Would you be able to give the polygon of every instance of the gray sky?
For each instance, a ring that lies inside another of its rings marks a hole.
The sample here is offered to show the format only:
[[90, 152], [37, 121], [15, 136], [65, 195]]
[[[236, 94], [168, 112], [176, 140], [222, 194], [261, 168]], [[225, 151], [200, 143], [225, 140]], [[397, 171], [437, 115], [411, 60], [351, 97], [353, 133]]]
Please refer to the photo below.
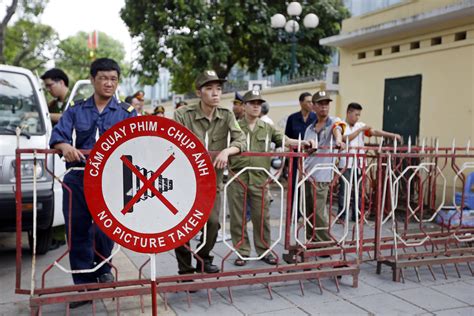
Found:
[[50, 0], [47, 5], [41, 19], [41, 23], [50, 25], [58, 32], [60, 39], [64, 39], [81, 31], [90, 32], [94, 30], [102, 31], [117, 40], [123, 44], [126, 52], [126, 59], [130, 61], [132, 55], [134, 55], [132, 51], [132, 40], [129, 34], [128, 29], [120, 17], [119, 13], [124, 4], [124, 0]]

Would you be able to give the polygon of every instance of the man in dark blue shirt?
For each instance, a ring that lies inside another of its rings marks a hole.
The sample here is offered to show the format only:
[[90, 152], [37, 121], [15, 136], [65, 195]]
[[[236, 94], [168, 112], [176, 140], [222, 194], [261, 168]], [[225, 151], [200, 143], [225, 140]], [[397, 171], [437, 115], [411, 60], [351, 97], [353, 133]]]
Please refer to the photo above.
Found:
[[[50, 141], [50, 147], [60, 150], [66, 161], [66, 168], [79, 167], [84, 167], [86, 158], [79, 150], [92, 149], [100, 135], [115, 124], [127, 118], [136, 116], [135, 110], [128, 104], [119, 102], [114, 96], [120, 77], [120, 67], [113, 59], [101, 58], [92, 62], [90, 70], [90, 79], [94, 89], [94, 94], [89, 98], [71, 105], [63, 114], [58, 124], [54, 127]], [[113, 247], [113, 242], [99, 228], [92, 224], [92, 218], [87, 207], [84, 195], [83, 178], [83, 170], [72, 170], [65, 175], [63, 182], [66, 186], [63, 190], [63, 212], [65, 219], [68, 238], [70, 264], [72, 270], [92, 269], [105, 258], [109, 257]], [[114, 278], [111, 272], [111, 266], [106, 263], [94, 272], [86, 273], [73, 273], [73, 280], [75, 284], [92, 283], [98, 281], [102, 283], [113, 282]], [[69, 304], [73, 308], [82, 305], [91, 301], [83, 301]], [[93, 246], [95, 240], [95, 253]]]
[[[299, 101], [301, 110], [297, 112], [292, 114], [288, 117], [285, 129], [285, 135], [290, 138], [295, 139], [299, 138], [304, 139], [304, 135], [307, 127], [316, 121], [316, 114], [312, 110], [312, 95], [308, 92], [303, 92], [299, 97]], [[294, 189], [296, 182], [296, 171], [298, 167], [299, 159], [293, 159], [293, 168], [292, 187], [291, 194], [292, 206], [293, 204]]]

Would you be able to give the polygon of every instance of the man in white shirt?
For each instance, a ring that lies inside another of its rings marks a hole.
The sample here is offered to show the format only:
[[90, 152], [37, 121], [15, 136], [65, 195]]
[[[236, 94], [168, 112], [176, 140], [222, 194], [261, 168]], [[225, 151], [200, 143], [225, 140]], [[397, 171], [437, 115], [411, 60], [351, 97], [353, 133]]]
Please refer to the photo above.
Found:
[[[346, 112], [345, 127], [343, 133], [343, 141], [349, 140], [349, 153], [363, 153], [365, 150], [358, 150], [357, 147], [364, 147], [364, 136], [369, 136], [381, 137], [396, 139], [400, 144], [402, 138], [399, 134], [387, 132], [382, 130], [376, 130], [362, 122], [359, 122], [361, 112], [363, 108], [360, 104], [354, 102], [349, 104]], [[343, 176], [349, 183], [354, 160], [351, 158], [342, 157], [339, 162], [339, 169], [343, 172]], [[345, 186], [341, 177], [338, 197], [339, 211], [343, 210], [345, 191]], [[355, 221], [355, 213], [353, 205], [353, 197], [351, 197], [351, 203], [350, 212], [352, 221]], [[359, 162], [357, 167], [360, 168], [362, 161]]]

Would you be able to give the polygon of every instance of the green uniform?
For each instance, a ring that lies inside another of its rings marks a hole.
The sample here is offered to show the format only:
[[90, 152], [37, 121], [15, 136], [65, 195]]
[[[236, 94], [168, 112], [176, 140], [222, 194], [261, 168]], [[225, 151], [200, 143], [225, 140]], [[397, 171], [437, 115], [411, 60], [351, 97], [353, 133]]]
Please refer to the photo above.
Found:
[[[306, 214], [308, 220], [314, 228], [314, 237], [313, 234], [313, 229], [308, 222], [306, 228], [306, 239], [309, 241], [331, 241], [327, 227], [329, 227], [329, 210], [326, 206], [328, 194], [330, 187], [330, 182], [316, 182], [314, 186], [312, 184], [310, 180], [305, 183], [305, 192]], [[314, 213], [314, 223], [312, 216]]]
[[[64, 99], [64, 102], [62, 102], [57, 98], [56, 98], [52, 100], [48, 103], [48, 109], [49, 113], [63, 113], [65, 107], [68, 99], [69, 99], [70, 92], [68, 91]], [[52, 123], [54, 128], [57, 123]]]
[[[260, 255], [266, 251], [271, 244], [269, 206], [269, 200], [268, 187], [262, 189], [262, 185], [266, 182], [269, 176], [265, 171], [249, 170], [240, 175], [239, 178], [247, 188], [247, 200], [249, 201], [251, 218], [253, 225], [254, 244], [258, 255]], [[239, 181], [235, 180], [229, 186], [229, 202], [231, 234], [234, 247], [237, 249], [242, 256], [249, 256], [251, 247], [248, 238], [246, 227], [246, 222], [244, 225], [246, 200], [244, 198], [244, 189], [242, 185]], [[275, 143], [278, 148], [282, 145], [284, 135], [269, 124], [258, 119], [254, 127], [253, 131], [251, 131], [245, 118], [238, 122], [242, 130], [250, 139], [248, 151], [255, 152], [264, 152], [269, 149], [271, 142]], [[246, 167], [260, 167], [270, 171], [271, 161], [271, 157], [243, 156], [237, 156], [231, 158], [230, 168], [235, 174]], [[262, 221], [262, 210], [263, 212], [263, 224]]]
[[[175, 111], [174, 116], [175, 120], [189, 129], [205, 144], [207, 132], [208, 148], [209, 151], [220, 151], [228, 147], [227, 144], [228, 134], [230, 134], [230, 146], [236, 147], [243, 151], [245, 148], [245, 137], [236, 121], [232, 112], [225, 108], [217, 107], [214, 112], [211, 120], [208, 119], [201, 109], [201, 103], [182, 107]], [[201, 259], [213, 261], [210, 253], [214, 246], [216, 241], [218, 231], [220, 227], [219, 222], [219, 213], [221, 205], [220, 200], [220, 185], [222, 181], [222, 170], [216, 170], [217, 180], [217, 191], [216, 198], [213, 209], [207, 223], [207, 229], [206, 244], [197, 254]], [[192, 259], [191, 253], [184, 247], [180, 247], [175, 250], [177, 256], [179, 271], [180, 274], [193, 272]]]

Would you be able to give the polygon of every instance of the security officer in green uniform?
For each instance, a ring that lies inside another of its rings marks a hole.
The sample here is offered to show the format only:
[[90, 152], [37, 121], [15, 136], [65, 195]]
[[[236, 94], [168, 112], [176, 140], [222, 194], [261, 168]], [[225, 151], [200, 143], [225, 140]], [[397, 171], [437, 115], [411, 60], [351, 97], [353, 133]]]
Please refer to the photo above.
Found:
[[[219, 106], [222, 93], [222, 85], [226, 80], [220, 79], [213, 70], [207, 70], [202, 73], [196, 78], [195, 83], [196, 93], [200, 100], [198, 104], [190, 105], [177, 109], [174, 114], [174, 119], [179, 123], [185, 126], [193, 132], [207, 147], [208, 151], [217, 151], [219, 152], [214, 159], [214, 166], [216, 170], [217, 180], [217, 193], [213, 209], [207, 223], [207, 229], [206, 242], [202, 249], [196, 255], [203, 260], [203, 265], [201, 265], [201, 260], [197, 260], [196, 271], [192, 265], [192, 256], [189, 250], [183, 246], [175, 249], [178, 262], [179, 274], [198, 272], [215, 273], [219, 272], [219, 268], [212, 264], [213, 258], [210, 254], [215, 244], [220, 226], [219, 221], [219, 213], [221, 205], [220, 200], [219, 188], [222, 181], [222, 171], [227, 165], [229, 156], [237, 154], [245, 149], [245, 137], [235, 119], [233, 113], [229, 110]], [[230, 136], [230, 146], [227, 146], [228, 133]], [[202, 244], [204, 233], [201, 237], [201, 242], [198, 247]]]
[[[270, 200], [268, 186], [262, 187], [269, 177], [266, 172], [258, 170], [249, 170], [242, 173], [239, 178], [247, 188], [247, 198], [249, 202], [251, 219], [253, 226], [254, 243], [258, 256], [262, 256], [271, 245], [269, 208]], [[259, 118], [264, 100], [260, 91], [255, 90], [246, 92], [243, 98], [245, 106], [245, 117], [238, 122], [242, 130], [247, 136], [248, 147], [247, 152], [264, 152], [268, 151], [272, 142], [278, 147], [282, 146], [284, 136], [286, 145], [297, 145], [299, 141], [285, 136], [272, 125], [263, 121]], [[245, 216], [244, 188], [239, 181], [233, 181], [229, 186], [229, 202], [231, 234], [233, 245], [243, 258], [249, 257], [251, 249], [244, 220]], [[230, 168], [235, 174], [246, 167], [260, 167], [269, 171], [272, 157], [252, 156], [240, 156], [231, 158]], [[277, 259], [269, 252], [261, 260], [272, 265], [277, 264]], [[239, 257], [233, 263], [238, 266], [244, 266], [247, 261]], [[310, 142], [302, 140], [302, 146], [309, 146]], [[264, 203], [262, 207], [262, 194]], [[262, 222], [262, 210], [263, 212], [263, 225]]]

